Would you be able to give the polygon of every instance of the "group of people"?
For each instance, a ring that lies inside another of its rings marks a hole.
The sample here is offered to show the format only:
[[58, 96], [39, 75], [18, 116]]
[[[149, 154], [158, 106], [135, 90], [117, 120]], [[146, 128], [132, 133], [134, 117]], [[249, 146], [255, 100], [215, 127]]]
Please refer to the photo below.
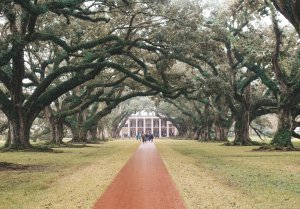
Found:
[[143, 134], [139, 133], [136, 135], [136, 139], [139, 140], [140, 140], [144, 143], [149, 142], [153, 142], [154, 136], [152, 133], [148, 133], [144, 134], [143, 132]]

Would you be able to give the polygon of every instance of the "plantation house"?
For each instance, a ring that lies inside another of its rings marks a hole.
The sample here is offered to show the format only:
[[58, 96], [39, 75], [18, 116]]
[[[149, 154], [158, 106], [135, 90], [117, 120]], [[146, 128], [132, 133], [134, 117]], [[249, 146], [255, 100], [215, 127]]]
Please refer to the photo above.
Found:
[[175, 126], [170, 122], [162, 119], [156, 116], [154, 112], [150, 112], [142, 111], [131, 115], [127, 120], [125, 124], [121, 130], [120, 133], [121, 138], [128, 137], [135, 137], [137, 133], [151, 133], [156, 137], [170, 137], [175, 136], [179, 133], [178, 132]]

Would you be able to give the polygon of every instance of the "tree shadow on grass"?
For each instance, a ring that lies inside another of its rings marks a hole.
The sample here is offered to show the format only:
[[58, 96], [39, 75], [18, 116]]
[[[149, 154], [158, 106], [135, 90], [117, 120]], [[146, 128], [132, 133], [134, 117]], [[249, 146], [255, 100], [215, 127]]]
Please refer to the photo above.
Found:
[[9, 152], [37, 152], [54, 153], [60, 153], [63, 151], [54, 150], [51, 148], [47, 146], [43, 146], [39, 145], [37, 146], [33, 146], [29, 148], [17, 148], [19, 149], [14, 148], [4, 147], [0, 148], [0, 152], [2, 153]]
[[49, 143], [44, 143], [33, 145], [32, 147], [28, 148], [17, 149], [4, 147], [0, 148], [0, 153], [11, 152], [36, 152], [55, 153], [64, 153], [64, 151], [59, 149], [62, 148], [95, 148], [94, 144], [95, 145], [105, 144], [103, 143], [105, 142], [91, 143], [84, 143], [80, 142], [76, 143], [72, 142], [66, 142], [68, 143], [63, 143], [58, 145]]
[[65, 143], [62, 145], [52, 145], [51, 148], [95, 148], [94, 144], [95, 145], [100, 145], [105, 143], [81, 143], [67, 142], [69, 143]]
[[0, 172], [7, 171], [43, 171], [47, 168], [46, 166], [38, 165], [28, 165], [18, 164], [6, 162], [0, 162]]
[[75, 142], [69, 141], [71, 142], [64, 142], [60, 144], [56, 144], [46, 143], [41, 146], [45, 146], [52, 149], [53, 148], [78, 148], [95, 147], [92, 145], [100, 145], [106, 143], [104, 142]]

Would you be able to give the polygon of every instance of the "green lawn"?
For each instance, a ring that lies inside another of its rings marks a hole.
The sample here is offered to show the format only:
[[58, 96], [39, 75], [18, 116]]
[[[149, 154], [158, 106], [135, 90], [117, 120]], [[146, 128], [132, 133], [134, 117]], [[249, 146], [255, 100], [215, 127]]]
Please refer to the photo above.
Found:
[[12, 209], [47, 208], [51, 209], [74, 208], [90, 208], [96, 200], [109, 184], [117, 173], [125, 164], [140, 143], [133, 141], [119, 141], [112, 141], [99, 145], [89, 145], [88, 147], [76, 148], [60, 148], [54, 149], [62, 153], [19, 152], [0, 153], [0, 162], [14, 163], [15, 170], [0, 170], [0, 209]]
[[[188, 209], [233, 209], [237, 208], [244, 209], [298, 209], [300, 204], [300, 152], [252, 152], [253, 147], [233, 147], [223, 146], [219, 143], [200, 143], [195, 141], [175, 140], [156, 140], [156, 144], [170, 173], [174, 180], [186, 204]], [[120, 140], [98, 145], [92, 145], [80, 148], [55, 148], [61, 153], [18, 152], [0, 153], [0, 162], [14, 163], [17, 170], [0, 170], [0, 209], [33, 209], [90, 208], [131, 156], [140, 143], [134, 141]], [[300, 142], [295, 142], [296, 147], [300, 147]]]
[[[202, 143], [194, 141], [174, 140], [161, 140], [157, 142], [157, 146], [175, 182], [189, 209], [207, 208], [211, 209], [238, 208], [245, 209], [249, 208], [258, 209], [298, 209], [300, 205], [300, 152], [252, 152], [253, 147], [233, 147], [223, 146], [219, 143]], [[294, 142], [295, 146], [300, 147], [300, 142]]]

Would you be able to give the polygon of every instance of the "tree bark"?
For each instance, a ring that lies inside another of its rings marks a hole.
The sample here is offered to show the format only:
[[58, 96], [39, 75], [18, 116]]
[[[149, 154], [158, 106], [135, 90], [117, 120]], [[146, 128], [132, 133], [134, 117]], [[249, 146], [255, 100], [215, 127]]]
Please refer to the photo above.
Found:
[[62, 119], [55, 119], [55, 144], [59, 145], [62, 144], [63, 144], [64, 132], [63, 122]]
[[214, 124], [215, 138], [218, 141], [228, 141], [228, 133], [229, 129], [221, 126], [220, 124]]
[[188, 135], [188, 130], [186, 126], [182, 124], [178, 127], [178, 135], [179, 137], [183, 137]]
[[15, 51], [14, 56], [12, 60], [12, 80], [10, 88], [10, 92], [12, 104], [12, 108], [13, 112], [8, 119], [9, 119], [9, 133], [10, 137], [7, 137], [11, 140], [7, 144], [7, 149], [25, 149], [32, 148], [29, 141], [30, 129], [32, 123], [28, 122], [23, 105], [23, 98], [22, 81], [24, 77], [25, 70], [24, 65], [24, 56], [23, 47], [20, 43], [16, 43], [12, 45]]
[[227, 128], [221, 127], [220, 130], [220, 138], [217, 140], [222, 141], [228, 141], [228, 135], [229, 129]]
[[114, 138], [118, 138], [118, 134], [114, 131], [111, 132], [111, 137]]
[[70, 125], [71, 131], [73, 136], [71, 141], [74, 142], [85, 142], [87, 141], [87, 137], [88, 131], [84, 126], [84, 124], [86, 120], [86, 114], [84, 110], [83, 112], [77, 113], [77, 115], [75, 121], [72, 122], [75, 123]]
[[277, 148], [294, 148], [294, 147], [291, 140], [292, 136], [293, 118], [292, 119], [291, 109], [290, 105], [286, 104], [287, 105], [283, 105], [279, 110], [279, 117], [278, 128], [276, 133], [274, 137], [271, 142], [271, 144], [275, 146]]
[[198, 128], [195, 128], [194, 130], [194, 134], [193, 138], [196, 140], [201, 140], [202, 137], [201, 132]]
[[63, 143], [64, 132], [63, 127], [63, 119], [59, 118], [55, 118], [55, 117], [52, 112], [51, 108], [48, 106], [44, 109], [44, 113], [49, 125], [50, 133], [50, 143], [53, 144], [59, 145]]
[[44, 112], [46, 119], [48, 122], [50, 133], [50, 143], [55, 144], [56, 132], [56, 130], [54, 120], [54, 116], [53, 116], [51, 108], [48, 106], [44, 108]]
[[252, 143], [252, 142], [249, 135], [250, 113], [250, 111], [248, 110], [244, 110], [240, 112], [242, 113], [241, 114], [238, 118], [237, 116], [234, 129], [235, 131], [235, 137], [234, 142], [233, 140], [234, 145], [251, 145]]
[[297, 0], [292, 1], [278, 0], [272, 0], [273, 3], [277, 10], [293, 25], [299, 36], [300, 38], [300, 17], [299, 13], [300, 7], [300, 2]]
[[96, 142], [98, 139], [98, 134], [97, 127], [95, 126], [93, 127], [89, 130], [90, 136], [89, 141], [91, 141]]
[[87, 131], [86, 131], [81, 127], [75, 127], [77, 128], [72, 128], [71, 131], [73, 136], [72, 138], [72, 142], [86, 142], [87, 138]]
[[204, 129], [203, 127], [203, 134], [201, 138], [201, 140], [208, 141], [210, 140], [210, 136], [209, 129], [208, 125], [205, 125]]
[[120, 132], [122, 128], [121, 126], [119, 127], [114, 127], [111, 131], [111, 137], [114, 138], [118, 138], [120, 134]]
[[24, 118], [20, 117], [18, 117], [14, 119], [16, 120], [10, 121], [9, 122], [9, 128], [7, 141], [5, 144], [5, 149], [12, 150], [27, 149], [31, 149], [32, 147], [29, 140], [30, 130], [31, 125], [24, 120]]
[[101, 141], [105, 141], [105, 137], [104, 130], [103, 129], [99, 129], [99, 136]]

